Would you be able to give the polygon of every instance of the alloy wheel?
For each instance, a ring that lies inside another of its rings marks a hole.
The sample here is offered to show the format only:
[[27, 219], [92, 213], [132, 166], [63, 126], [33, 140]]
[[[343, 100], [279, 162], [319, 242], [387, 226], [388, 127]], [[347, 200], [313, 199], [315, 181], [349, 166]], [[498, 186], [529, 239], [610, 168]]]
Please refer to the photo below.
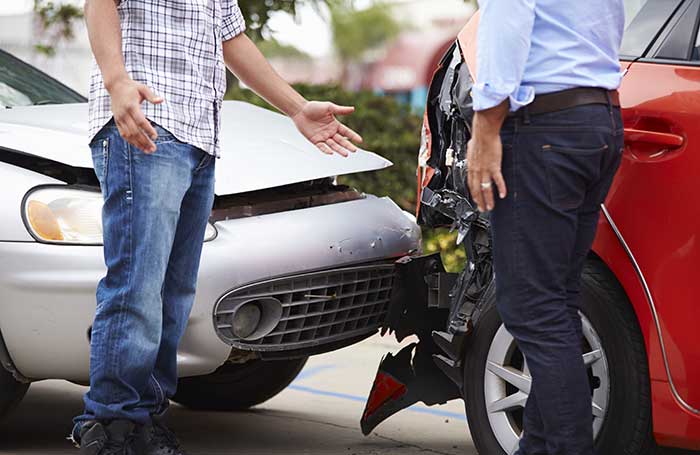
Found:
[[[496, 439], [507, 454], [514, 454], [517, 449], [522, 430], [523, 412], [530, 390], [532, 380], [526, 362], [516, 344], [514, 339], [502, 324], [491, 342], [488, 354], [484, 382], [484, 396], [490, 425]], [[608, 362], [599, 337], [589, 320], [581, 314], [584, 338], [584, 362], [588, 370], [592, 386], [593, 431], [596, 438], [605, 420], [610, 394], [610, 378]]]

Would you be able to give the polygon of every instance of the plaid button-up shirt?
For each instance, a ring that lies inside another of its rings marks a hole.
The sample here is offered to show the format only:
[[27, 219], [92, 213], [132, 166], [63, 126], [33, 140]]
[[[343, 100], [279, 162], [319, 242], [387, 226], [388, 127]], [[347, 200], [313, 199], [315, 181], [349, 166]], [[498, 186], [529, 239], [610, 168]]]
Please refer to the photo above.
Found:
[[[219, 152], [220, 109], [226, 88], [226, 76], [222, 43], [245, 31], [245, 24], [237, 0], [119, 0], [118, 9], [121, 25], [123, 53], [127, 72], [136, 81], [148, 86], [165, 100], [157, 106], [144, 101], [142, 108], [147, 118], [169, 131], [178, 139], [217, 156]], [[112, 118], [111, 101], [99, 69], [96, 64], [91, 77], [89, 99], [89, 134], [91, 139]]]

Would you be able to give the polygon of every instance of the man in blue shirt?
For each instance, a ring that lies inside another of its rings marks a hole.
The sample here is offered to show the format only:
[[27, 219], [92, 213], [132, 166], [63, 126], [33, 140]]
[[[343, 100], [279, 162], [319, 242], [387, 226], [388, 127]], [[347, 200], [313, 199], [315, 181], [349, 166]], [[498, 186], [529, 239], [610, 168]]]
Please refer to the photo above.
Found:
[[525, 356], [533, 381], [524, 416], [524, 431], [517, 455], [593, 455], [591, 387], [582, 356], [582, 330], [579, 312], [580, 276], [595, 235], [600, 204], [604, 201], [620, 162], [623, 146], [623, 129], [617, 90], [622, 77], [618, 57], [624, 25], [624, 0], [479, 0], [481, 16], [478, 34], [476, 83], [472, 92], [475, 112], [468, 156], [470, 193], [482, 211], [491, 210], [498, 311]]

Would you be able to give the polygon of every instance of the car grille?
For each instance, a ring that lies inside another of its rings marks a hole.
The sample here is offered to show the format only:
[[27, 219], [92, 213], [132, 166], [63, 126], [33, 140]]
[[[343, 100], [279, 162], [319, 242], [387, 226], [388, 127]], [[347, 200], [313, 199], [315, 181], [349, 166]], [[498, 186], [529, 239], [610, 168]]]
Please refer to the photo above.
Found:
[[[297, 350], [319, 346], [374, 333], [383, 324], [388, 311], [395, 271], [394, 265], [378, 264], [317, 272], [279, 278], [252, 284], [230, 291], [219, 300], [214, 311], [215, 326], [220, 337], [229, 344], [242, 349], [258, 351], [276, 351]], [[237, 338], [231, 330], [230, 315], [240, 302], [260, 298], [273, 298], [282, 303], [282, 317], [272, 332], [260, 339], [251, 341]]]

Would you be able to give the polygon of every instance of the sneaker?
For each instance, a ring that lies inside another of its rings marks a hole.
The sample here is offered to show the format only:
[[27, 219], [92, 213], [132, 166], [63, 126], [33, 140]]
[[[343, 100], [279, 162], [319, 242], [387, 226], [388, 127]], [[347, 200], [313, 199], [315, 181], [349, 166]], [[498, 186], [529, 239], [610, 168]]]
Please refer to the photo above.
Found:
[[114, 420], [109, 423], [96, 421], [86, 422], [82, 427], [80, 431], [80, 455], [141, 455], [142, 451], [137, 449], [136, 427], [133, 422], [125, 420]]
[[145, 448], [144, 455], [189, 455], [182, 447], [179, 441], [173, 432], [163, 423], [161, 419], [154, 417], [151, 424], [143, 426], [141, 430], [141, 434]]

